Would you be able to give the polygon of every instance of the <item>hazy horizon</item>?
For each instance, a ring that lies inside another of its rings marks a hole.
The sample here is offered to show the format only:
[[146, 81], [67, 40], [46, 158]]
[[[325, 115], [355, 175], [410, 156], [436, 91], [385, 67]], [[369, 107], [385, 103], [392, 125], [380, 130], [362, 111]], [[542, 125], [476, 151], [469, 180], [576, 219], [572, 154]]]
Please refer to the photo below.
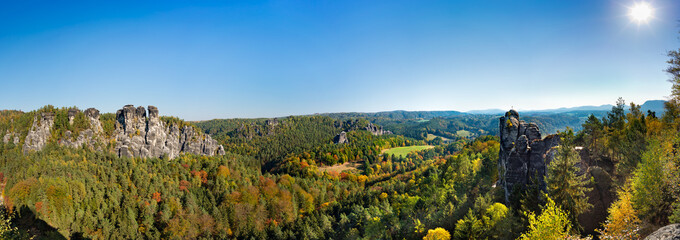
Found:
[[127, 104], [158, 106], [161, 114], [191, 120], [269, 117], [335, 112], [374, 112], [398, 110], [417, 111], [507, 109], [548, 109], [589, 105], [615, 104], [617, 97], [640, 104], [648, 100], [665, 99], [670, 93], [666, 69], [667, 51], [677, 47], [680, 13], [680, 2], [667, 0], [649, 1], [654, 8], [654, 17], [648, 23], [636, 24], [626, 15], [634, 1], [581, 1], [556, 2], [532, 1], [513, 2], [499, 1], [485, 4], [440, 1], [416, 2], [372, 2], [354, 1], [332, 2], [265, 1], [249, 2], [192, 2], [170, 1], [161, 6], [130, 1], [66, 3], [31, 1], [4, 4], [0, 11], [0, 79], [5, 91], [0, 96], [0, 109], [34, 110], [44, 105], [94, 107], [104, 112], [113, 112]]
[[[367, 111], [348, 111], [326, 112], [301, 113], [297, 114], [279, 115], [263, 116], [241, 117], [238, 116], [234, 117], [222, 117], [206, 119], [191, 119], [185, 118], [180, 115], [165, 114], [163, 110], [159, 108], [159, 112], [161, 116], [169, 116], [178, 117], [181, 119], [189, 121], [206, 121], [216, 119], [247, 119], [270, 118], [278, 118], [292, 116], [300, 116], [321, 114], [342, 113], [367, 113], [390, 112], [397, 111], [416, 112], [439, 111], [455, 111], [465, 113], [476, 111], [497, 110], [508, 111], [506, 110], [514, 109], [521, 113], [522, 112], [538, 112], [546, 110], [555, 110], [563, 108], [584, 107], [598, 107], [608, 105], [613, 105], [616, 103], [607, 103], [603, 104], [593, 104], [550, 108], [532, 109], [522, 109], [512, 108], [513, 106], [504, 109], [502, 108], [495, 108], [473, 109], [468, 110], [448, 109], [417, 110], [393, 109], [389, 110]], [[114, 113], [119, 109], [128, 104], [124, 104], [114, 110], [101, 109], [94, 107], [102, 113]], [[1, 110], [17, 110], [27, 112], [38, 109], [43, 106], [32, 109], [0, 109]], [[648, 101], [655, 101], [659, 100], [666, 101], [665, 99], [650, 99], [640, 102], [633, 102], [639, 105], [641, 105]], [[93, 106], [74, 106], [82, 110], [84, 110]], [[136, 107], [141, 106], [146, 109], [149, 105], [138, 105], [131, 104]], [[74, 107], [72, 106], [54, 106], [57, 107]], [[630, 102], [626, 101], [626, 105], [630, 104]], [[158, 107], [158, 106], [151, 104], [150, 105]]]

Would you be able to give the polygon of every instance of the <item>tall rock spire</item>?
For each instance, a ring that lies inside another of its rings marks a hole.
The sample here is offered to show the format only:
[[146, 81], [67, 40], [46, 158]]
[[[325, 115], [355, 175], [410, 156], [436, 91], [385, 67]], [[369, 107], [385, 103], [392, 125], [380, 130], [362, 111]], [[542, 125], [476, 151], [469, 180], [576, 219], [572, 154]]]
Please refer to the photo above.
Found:
[[499, 173], [500, 185], [505, 191], [506, 202], [508, 203], [515, 188], [524, 188], [534, 177], [534, 181], [539, 184], [541, 189], [546, 189], [545, 179], [547, 162], [545, 161], [546, 153], [553, 147], [559, 145], [559, 136], [551, 135], [541, 140], [541, 134], [537, 125], [533, 123], [527, 123], [520, 121], [518, 112], [514, 110], [509, 110], [504, 116], [500, 118], [499, 127], [500, 138], [499, 165]]

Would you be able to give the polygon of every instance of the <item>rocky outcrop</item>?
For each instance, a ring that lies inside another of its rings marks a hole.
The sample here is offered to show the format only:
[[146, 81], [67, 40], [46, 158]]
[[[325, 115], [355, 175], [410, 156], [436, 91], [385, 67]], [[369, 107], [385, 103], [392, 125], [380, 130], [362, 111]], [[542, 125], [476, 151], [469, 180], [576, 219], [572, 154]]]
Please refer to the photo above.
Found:
[[[615, 198], [614, 193], [613, 179], [609, 173], [598, 166], [587, 167], [585, 164], [581, 164], [581, 169], [586, 175], [586, 179], [593, 179], [593, 181], [588, 183], [587, 187], [591, 189], [590, 191], [586, 192], [586, 197], [588, 197], [588, 203], [592, 205], [592, 207], [582, 214], [578, 216], [578, 222], [583, 228], [585, 234], [596, 234], [596, 229], [601, 228], [603, 222], [605, 222], [608, 215], [608, 210]], [[583, 158], [581, 163], [584, 163]]]
[[175, 158], [182, 152], [194, 154], [212, 156], [217, 154], [222, 155], [225, 153], [223, 146], [219, 145], [216, 140], [212, 139], [209, 135], [197, 132], [190, 126], [184, 126], [181, 130], [177, 125], [165, 126], [164, 122], [160, 121], [157, 107], [149, 106], [149, 114], [147, 119], [146, 109], [140, 106], [136, 108], [132, 105], [127, 105], [117, 111], [116, 118], [117, 119], [116, 126], [113, 136], [117, 143], [114, 150], [120, 157], [165, 157], [171, 159]]
[[[114, 140], [116, 145], [112, 149], [119, 157], [165, 157], [169, 159], [175, 158], [182, 152], [209, 156], [226, 154], [224, 148], [208, 135], [197, 131], [191, 126], [180, 127], [175, 124], [166, 125], [159, 117], [158, 109], [153, 106], [148, 106], [148, 117], [146, 108], [140, 106], [136, 108], [132, 105], [126, 105], [116, 113], [115, 129], [110, 139], [106, 139], [99, 117], [99, 111], [91, 107], [83, 112], [89, 123], [89, 128], [82, 130], [76, 137], [72, 131], [64, 131], [64, 138], [56, 140], [60, 145], [76, 148], [84, 145], [99, 150], [109, 141]], [[35, 115], [33, 124], [26, 138], [23, 149], [25, 153], [42, 149], [51, 138], [51, 129], [54, 124], [54, 115], [50, 111]], [[73, 124], [80, 110], [73, 108], [68, 111], [69, 124]], [[3, 142], [8, 142], [15, 133], [8, 132], [3, 138]], [[19, 142], [19, 137], [14, 137], [15, 144]]]
[[45, 112], [34, 115], [34, 121], [27, 135], [24, 143], [23, 148], [24, 154], [30, 151], [34, 151], [42, 149], [47, 143], [51, 135], [50, 130], [54, 123], [54, 117], [53, 113], [49, 112]]
[[19, 139], [18, 135], [13, 132], [10, 132], [8, 129], [6, 133], [3, 137], [3, 142], [6, 144], [10, 142], [11, 139], [12, 143], [16, 145], [19, 144], [20, 139]]
[[644, 239], [646, 240], [680, 240], [680, 224], [672, 224], [661, 228], [651, 234]]
[[334, 137], [334, 143], [339, 144], [346, 143], [348, 142], [347, 138], [346, 133], [347, 132], [343, 131], [342, 132]]
[[368, 126], [365, 127], [365, 130], [369, 131], [371, 134], [375, 135], [379, 135], [392, 134], [392, 132], [390, 131], [383, 130], [382, 126], [375, 125], [371, 123], [368, 123]]
[[[88, 120], [89, 128], [83, 131], [74, 139], [71, 131], [65, 131], [65, 138], [59, 143], [62, 145], [77, 148], [85, 145], [92, 148], [99, 143], [104, 143], [103, 130], [101, 124], [99, 120], [99, 111], [93, 108], [89, 108], [83, 113]], [[74, 109], [70, 109], [68, 113], [69, 122], [72, 126], [73, 120], [80, 110], [75, 111], [71, 111]], [[99, 147], [98, 150], [102, 150]]]
[[500, 186], [505, 190], [506, 202], [508, 202], [515, 187], [523, 187], [533, 179], [538, 183], [541, 189], [545, 189], [546, 187], [544, 178], [547, 170], [547, 164], [546, 157], [551, 149], [559, 144], [559, 137], [554, 135], [547, 136], [545, 139], [541, 139], [541, 134], [537, 125], [519, 120], [519, 114], [514, 110], [509, 110], [500, 120], [499, 128], [500, 134], [499, 169]]
[[100, 113], [99, 110], [92, 108], [88, 108], [84, 113], [90, 123], [90, 129], [91, 129], [96, 133], [102, 133], [103, 129], [100, 121], [99, 120]]
[[68, 110], [68, 114], [69, 124], [73, 125], [75, 117], [81, 111], [77, 108], [72, 108]]

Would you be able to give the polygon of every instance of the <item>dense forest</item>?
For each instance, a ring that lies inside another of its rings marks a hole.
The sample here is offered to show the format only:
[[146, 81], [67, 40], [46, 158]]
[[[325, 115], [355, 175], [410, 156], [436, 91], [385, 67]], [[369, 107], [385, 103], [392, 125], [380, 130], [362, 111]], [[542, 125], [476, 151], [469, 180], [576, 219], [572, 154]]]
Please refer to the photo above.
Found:
[[[502, 114], [471, 114], [456, 112], [451, 112], [455, 114], [443, 114], [448, 112], [410, 112], [397, 111], [372, 114], [366, 113], [342, 113], [324, 114], [322, 115], [342, 120], [356, 117], [360, 117], [376, 124], [383, 126], [396, 134], [405, 136], [419, 140], [428, 140], [428, 134], [448, 139], [457, 140], [463, 138], [468, 138], [489, 135], [498, 135], [498, 117]], [[604, 117], [607, 111], [601, 111], [597, 110], [589, 111], [582, 111], [556, 112], [531, 112], [523, 113], [523, 119], [528, 122], [536, 123], [545, 134], [553, 134], [559, 131], [563, 131], [568, 127], [575, 130], [580, 130], [583, 122], [591, 115], [598, 117]]]

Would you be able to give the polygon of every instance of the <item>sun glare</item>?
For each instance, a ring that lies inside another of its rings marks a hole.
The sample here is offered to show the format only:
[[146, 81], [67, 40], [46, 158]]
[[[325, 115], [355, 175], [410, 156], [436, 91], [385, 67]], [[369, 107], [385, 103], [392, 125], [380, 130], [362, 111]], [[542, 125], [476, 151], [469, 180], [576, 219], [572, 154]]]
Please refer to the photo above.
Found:
[[631, 20], [635, 21], [639, 24], [648, 22], [649, 20], [652, 16], [654, 11], [650, 4], [646, 2], [639, 2], [634, 5], [634, 6], [629, 8], [629, 16]]

